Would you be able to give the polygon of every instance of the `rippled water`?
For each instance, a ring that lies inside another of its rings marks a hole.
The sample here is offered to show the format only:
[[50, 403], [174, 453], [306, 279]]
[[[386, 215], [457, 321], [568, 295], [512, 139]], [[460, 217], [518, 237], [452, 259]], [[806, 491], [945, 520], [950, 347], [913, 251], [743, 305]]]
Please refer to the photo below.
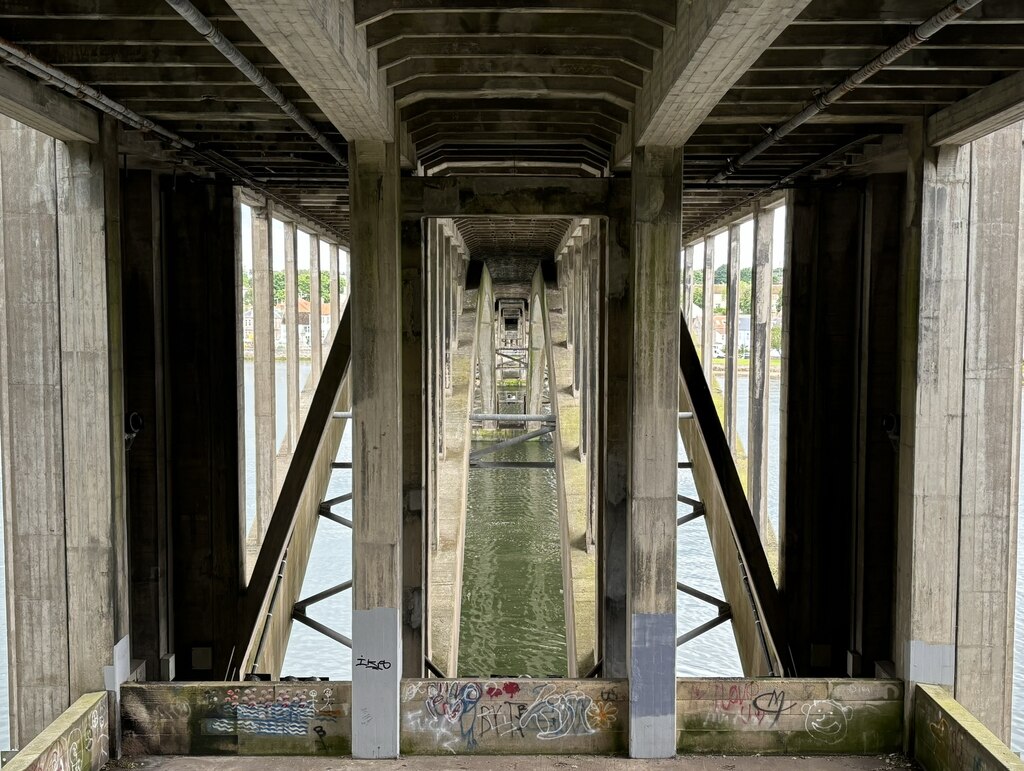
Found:
[[[469, 471], [459, 651], [459, 674], [465, 676], [566, 676], [567, 658], [560, 530], [554, 469], [473, 469]], [[488, 461], [554, 461], [551, 442], [531, 441], [485, 456]], [[473, 450], [489, 443], [473, 442]]]

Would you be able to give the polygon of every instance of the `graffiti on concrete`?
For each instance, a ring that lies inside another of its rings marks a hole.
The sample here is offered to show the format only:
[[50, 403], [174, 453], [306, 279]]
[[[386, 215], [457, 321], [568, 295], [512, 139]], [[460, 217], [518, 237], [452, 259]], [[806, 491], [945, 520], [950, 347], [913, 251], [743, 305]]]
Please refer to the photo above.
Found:
[[468, 750], [511, 747], [508, 742], [552, 742], [584, 738], [609, 730], [623, 730], [625, 726], [620, 721], [619, 693], [613, 686], [598, 693], [592, 686], [589, 693], [576, 687], [572, 681], [519, 681], [489, 682], [457, 681], [425, 681], [408, 683], [403, 696], [403, 732], [419, 740], [428, 739], [436, 748], [453, 753]]
[[33, 771], [98, 771], [106, 765], [109, 760], [109, 721], [105, 693], [92, 708], [78, 719], [72, 729], [61, 736], [31, 761], [27, 767]]
[[244, 688], [229, 688], [225, 691], [210, 689], [206, 695], [208, 709], [203, 724], [204, 732], [210, 735], [229, 735], [248, 734], [264, 736], [307, 736], [313, 722], [322, 729], [322, 722], [334, 722], [341, 714], [334, 708], [333, 689], [329, 687], [322, 688], [301, 688], [248, 687]]
[[802, 705], [801, 710], [805, 716], [805, 729], [811, 737], [829, 744], [834, 744], [843, 740], [847, 734], [849, 718], [853, 708], [828, 698], [827, 700], [816, 700]]

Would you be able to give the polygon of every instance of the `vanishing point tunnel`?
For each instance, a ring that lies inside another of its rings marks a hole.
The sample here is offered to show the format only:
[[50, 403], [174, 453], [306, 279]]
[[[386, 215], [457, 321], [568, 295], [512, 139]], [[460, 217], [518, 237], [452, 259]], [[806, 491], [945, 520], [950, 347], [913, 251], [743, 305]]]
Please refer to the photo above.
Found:
[[[408, 0], [0, 0], [0, 409], [10, 732], [14, 768], [95, 768], [122, 755], [608, 754], [660, 758], [694, 754], [904, 754], [928, 769], [1022, 768], [1011, 751], [1024, 307], [1024, 1], [1006, 0], [536, 0], [518, 3]], [[718, 667], [698, 645], [711, 638], [727, 648], [730, 665]]]

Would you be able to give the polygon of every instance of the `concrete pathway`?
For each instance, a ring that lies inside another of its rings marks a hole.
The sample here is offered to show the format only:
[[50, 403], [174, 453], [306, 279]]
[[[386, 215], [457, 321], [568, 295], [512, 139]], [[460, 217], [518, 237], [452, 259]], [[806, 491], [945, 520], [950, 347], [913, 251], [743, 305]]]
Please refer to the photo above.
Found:
[[583, 677], [594, 666], [596, 643], [596, 598], [597, 592], [596, 555], [586, 550], [587, 489], [588, 480], [586, 463], [580, 458], [580, 430], [581, 408], [580, 399], [574, 395], [572, 387], [573, 353], [567, 346], [567, 317], [561, 307], [561, 291], [547, 290], [547, 298], [551, 356], [554, 361], [549, 362], [549, 382], [561, 440], [563, 479], [569, 536], [578, 677]]
[[429, 596], [433, 662], [448, 676], [452, 676], [457, 663], [458, 633], [461, 602], [462, 542], [465, 518], [468, 442], [468, 416], [471, 404], [476, 310], [467, 304], [457, 324], [457, 350], [452, 354], [451, 371], [452, 390], [447, 400], [444, 424], [446, 453], [437, 466], [437, 509], [438, 549], [432, 556]]
[[823, 757], [758, 757], [692, 756], [660, 761], [645, 761], [620, 758], [565, 756], [470, 756], [424, 757], [417, 756], [390, 761], [294, 757], [282, 758], [212, 758], [156, 757], [117, 761], [109, 764], [108, 768], [133, 768], [166, 771], [257, 771], [286, 768], [290, 771], [327, 771], [331, 769], [371, 769], [375, 771], [392, 771], [408, 769], [418, 771], [439, 771], [451, 769], [465, 769], [469, 771], [495, 771], [502, 768], [511, 771], [591, 771], [640, 771], [667, 769], [675, 771], [835, 771], [887, 771], [917, 767], [898, 756], [866, 757], [827, 756]]

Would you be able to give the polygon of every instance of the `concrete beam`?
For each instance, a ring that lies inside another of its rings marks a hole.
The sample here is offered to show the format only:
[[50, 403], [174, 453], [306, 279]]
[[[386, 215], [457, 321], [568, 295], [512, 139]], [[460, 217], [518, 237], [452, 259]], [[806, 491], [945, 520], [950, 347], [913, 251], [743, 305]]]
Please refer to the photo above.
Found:
[[630, 727], [629, 752], [632, 757], [671, 757], [675, 755], [676, 508], [679, 330], [679, 256], [682, 180], [682, 149], [647, 146], [638, 148], [633, 153], [634, 285], [633, 323], [635, 338], [633, 357], [629, 534], [630, 554], [628, 609], [630, 624], [629, 653]]
[[414, 177], [401, 179], [401, 218], [486, 216], [491, 215], [541, 217], [603, 216], [607, 211], [612, 188], [623, 182], [605, 178], [553, 179], [549, 177], [508, 177], [466, 176], [462, 177]]
[[615, 165], [626, 164], [632, 147], [643, 145], [682, 146], [732, 86], [811, 0], [695, 0], [687, 3], [677, 3], [676, 29], [666, 30], [662, 49], [655, 53], [653, 69], [641, 91], [628, 125], [620, 136], [613, 159]]
[[[357, 758], [397, 757], [399, 752], [399, 709], [402, 650], [401, 614], [402, 601], [401, 556], [402, 529], [401, 322], [401, 279], [398, 218], [399, 160], [396, 144], [358, 141], [349, 143], [352, 192], [352, 290], [353, 328], [360, 331], [352, 340], [353, 445], [361, 449], [353, 458], [354, 568], [353, 607], [353, 714], [361, 717], [353, 722], [352, 753]], [[359, 664], [360, 660], [389, 663], [376, 668]]]
[[394, 110], [383, 72], [378, 70], [376, 52], [367, 49], [364, 29], [355, 27], [354, 3], [349, 0], [229, 0], [229, 6], [288, 71], [347, 140], [395, 140]]
[[321, 247], [319, 237], [312, 234], [309, 239], [310, 248], [309, 259], [310, 289], [310, 309], [309, 313], [310, 331], [310, 347], [311, 363], [310, 384], [313, 389], [319, 379], [323, 366], [322, 304], [321, 289]]
[[62, 141], [96, 143], [100, 140], [99, 116], [95, 111], [42, 84], [7, 67], [1, 67], [0, 72], [0, 112], [23, 124]]
[[927, 142], [933, 146], [949, 144], [964, 145], [1024, 119], [1024, 70], [980, 90], [934, 114], [927, 121]]

